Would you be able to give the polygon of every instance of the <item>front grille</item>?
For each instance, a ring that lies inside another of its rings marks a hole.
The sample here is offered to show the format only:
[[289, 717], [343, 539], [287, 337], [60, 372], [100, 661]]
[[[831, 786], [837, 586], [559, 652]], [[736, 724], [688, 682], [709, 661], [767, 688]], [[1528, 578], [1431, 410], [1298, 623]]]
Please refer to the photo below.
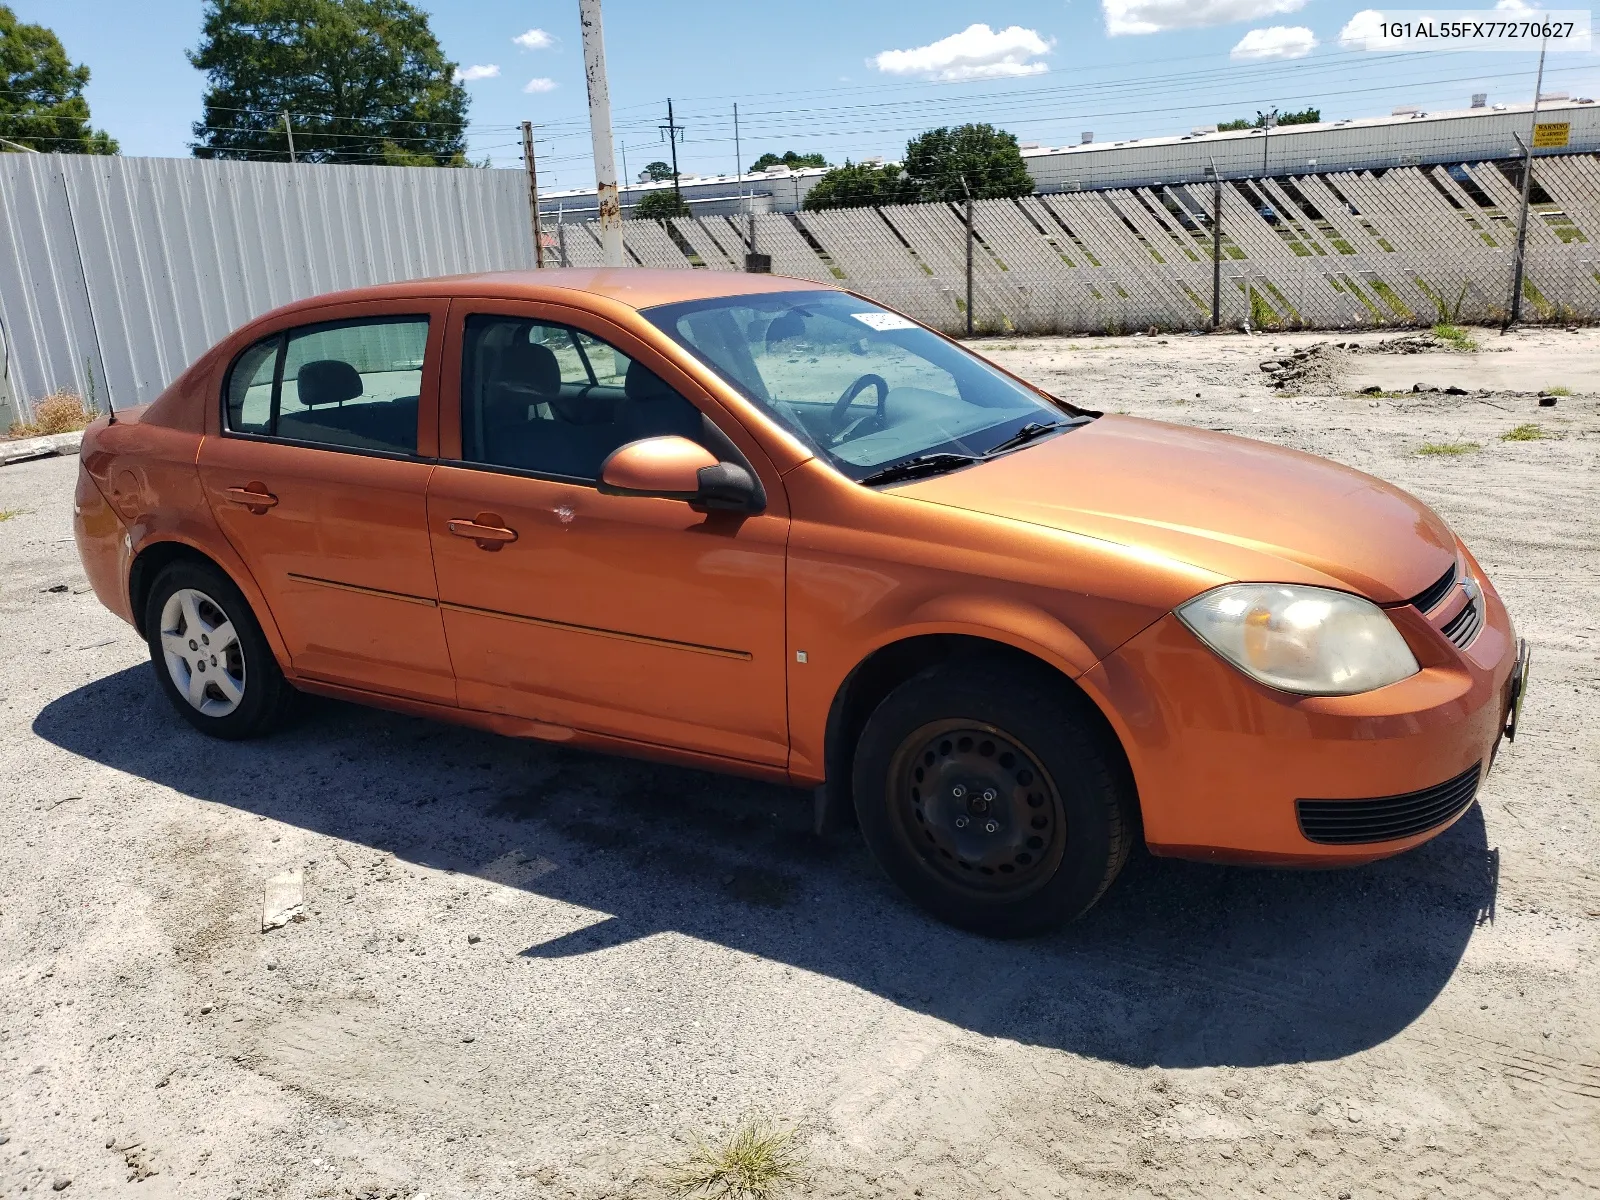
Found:
[[1482, 628], [1483, 620], [1481, 605], [1475, 598], [1469, 595], [1466, 605], [1442, 627], [1442, 634], [1458, 648], [1465, 649], [1474, 639]]
[[1409, 837], [1442, 825], [1467, 809], [1473, 801], [1480, 776], [1480, 763], [1444, 783], [1412, 793], [1365, 800], [1334, 800], [1300, 799], [1296, 801], [1297, 817], [1302, 835], [1312, 842], [1343, 845], [1384, 842]]
[[1445, 573], [1435, 582], [1407, 602], [1425, 613], [1438, 606], [1450, 591], [1456, 581], [1456, 564], [1452, 563]]

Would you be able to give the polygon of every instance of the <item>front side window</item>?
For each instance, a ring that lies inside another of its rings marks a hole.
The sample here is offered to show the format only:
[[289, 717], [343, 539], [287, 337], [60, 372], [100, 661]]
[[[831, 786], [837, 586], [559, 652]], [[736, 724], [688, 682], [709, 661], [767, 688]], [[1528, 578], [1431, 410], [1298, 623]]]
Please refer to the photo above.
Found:
[[462, 440], [464, 461], [511, 468], [583, 482], [595, 482], [606, 457], [623, 444], [646, 437], [675, 434], [702, 441], [703, 428], [700, 412], [647, 368], [595, 337], [567, 326], [504, 315], [469, 314], [464, 326], [462, 380]]
[[416, 454], [421, 380], [429, 326], [427, 317], [364, 318], [302, 327], [260, 342], [241, 355], [229, 373], [228, 406], [229, 430], [329, 446], [407, 454]]
[[933, 454], [978, 457], [1036, 431], [1028, 426], [1071, 426], [1076, 410], [1056, 405], [931, 331], [856, 297], [830, 290], [743, 296], [681, 303], [644, 310], [641, 314], [706, 363], [838, 469], [854, 479], [867, 480], [890, 464]]

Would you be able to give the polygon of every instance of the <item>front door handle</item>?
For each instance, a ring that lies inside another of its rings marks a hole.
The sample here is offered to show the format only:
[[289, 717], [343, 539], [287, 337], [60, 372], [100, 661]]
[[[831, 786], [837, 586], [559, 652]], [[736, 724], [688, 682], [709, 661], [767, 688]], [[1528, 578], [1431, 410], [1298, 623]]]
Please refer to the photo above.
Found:
[[233, 487], [225, 489], [225, 495], [229, 502], [246, 507], [257, 516], [263, 514], [270, 508], [278, 504], [278, 498], [267, 490], [263, 482], [253, 481], [242, 487]]
[[517, 541], [518, 535], [516, 531], [506, 526], [502, 518], [494, 513], [482, 512], [472, 519], [460, 518], [448, 520], [449, 533], [474, 540], [479, 548], [488, 551], [498, 551], [506, 544]]

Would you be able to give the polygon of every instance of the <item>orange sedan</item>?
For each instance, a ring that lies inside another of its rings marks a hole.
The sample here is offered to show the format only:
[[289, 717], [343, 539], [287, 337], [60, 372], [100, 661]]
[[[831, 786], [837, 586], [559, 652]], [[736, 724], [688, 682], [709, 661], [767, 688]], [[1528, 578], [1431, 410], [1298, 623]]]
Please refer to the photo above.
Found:
[[1528, 661], [1499, 597], [1468, 550], [1429, 508], [1386, 483], [1312, 456], [1224, 435], [1098, 412], [1048, 395], [907, 318], [845, 291], [774, 276], [596, 269], [466, 276], [360, 289], [287, 305], [227, 337], [149, 406], [97, 422], [84, 437], [75, 513], [79, 551], [99, 598], [146, 637], [159, 684], [194, 727], [223, 739], [264, 734], [301, 690], [490, 729], [817, 788], [819, 818], [852, 808], [879, 863], [912, 897], [945, 920], [991, 934], [1036, 932], [1081, 914], [1106, 890], [1139, 836], [1158, 854], [1275, 864], [1355, 864], [1402, 851], [1437, 834], [1468, 810], [1503, 733], [1513, 733]]

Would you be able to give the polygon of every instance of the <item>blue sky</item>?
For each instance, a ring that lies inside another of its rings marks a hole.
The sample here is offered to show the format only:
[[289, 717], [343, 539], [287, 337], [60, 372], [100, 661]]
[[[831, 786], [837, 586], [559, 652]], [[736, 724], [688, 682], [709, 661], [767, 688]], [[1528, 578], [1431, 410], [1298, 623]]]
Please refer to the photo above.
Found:
[[[684, 172], [723, 173], [735, 166], [731, 105], [739, 103], [744, 163], [766, 150], [821, 150], [834, 162], [878, 154], [896, 158], [908, 137], [935, 125], [987, 119], [1030, 143], [1069, 144], [1091, 129], [1097, 141], [1174, 133], [1265, 108], [1320, 106], [1326, 119], [1382, 114], [1403, 103], [1434, 109], [1465, 107], [1471, 92], [1488, 91], [1492, 102], [1531, 99], [1535, 56], [1530, 53], [1373, 54], [1341, 48], [1340, 33], [1363, 4], [1326, 0], [1022, 0], [1005, 4], [928, 0], [912, 5], [813, 0], [805, 4], [605, 0], [606, 40], [618, 143], [632, 173], [666, 152], [658, 131], [669, 95], [687, 132], [679, 157]], [[514, 123], [526, 118], [540, 125], [541, 182], [552, 189], [592, 185], [576, 0], [422, 2], [447, 55], [479, 76], [470, 80], [472, 153], [509, 167], [520, 162]], [[205, 82], [182, 55], [199, 38], [201, 0], [8, 0], [21, 18], [54, 27], [73, 59], [90, 66], [92, 117], [133, 155], [185, 155]], [[1552, 54], [1544, 91], [1600, 92], [1600, 54]]]

